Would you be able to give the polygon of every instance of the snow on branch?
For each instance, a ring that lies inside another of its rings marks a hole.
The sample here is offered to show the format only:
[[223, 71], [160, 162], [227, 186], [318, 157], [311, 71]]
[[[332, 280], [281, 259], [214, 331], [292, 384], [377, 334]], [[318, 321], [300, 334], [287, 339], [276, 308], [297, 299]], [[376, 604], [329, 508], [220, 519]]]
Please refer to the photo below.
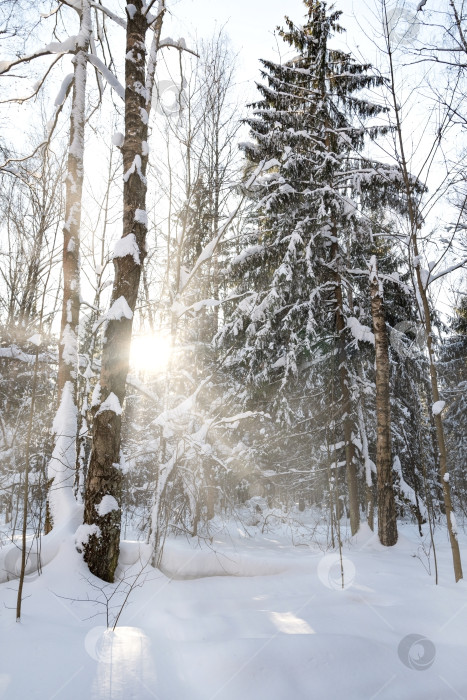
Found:
[[[14, 345], [8, 347], [0, 348], [0, 359], [6, 359], [17, 360], [29, 364], [33, 364], [36, 360], [36, 355], [26, 353]], [[40, 353], [38, 359], [39, 362], [51, 363], [59, 358], [52, 359], [54, 357], [47, 353]]]
[[87, 58], [90, 63], [98, 70], [113, 89], [123, 101], [125, 96], [125, 91], [122, 85], [117, 78], [112, 72], [96, 55], [92, 54], [88, 54]]
[[140, 154], [136, 154], [132, 163], [129, 169], [125, 172], [123, 176], [124, 182], [127, 182], [130, 176], [136, 172], [143, 183], [146, 183], [146, 178], [142, 171], [142, 163]]
[[95, 508], [99, 516], [99, 517], [103, 517], [115, 510], [115, 511], [119, 511], [119, 507], [118, 503], [114, 497], [108, 494], [105, 494], [99, 504], [95, 504]]
[[122, 18], [121, 18], [106, 7], [97, 2], [91, 2], [91, 7], [102, 12], [122, 28], [126, 29], [126, 21]]
[[63, 80], [61, 86], [54, 103], [54, 107], [61, 107], [65, 101], [74, 78], [74, 74], [70, 72]]
[[[165, 0], [149, 0], [149, 4], [146, 6], [142, 12], [147, 18], [148, 23], [152, 23], [160, 15], [161, 11], [165, 10]], [[157, 2], [157, 6], [156, 17], [151, 12], [152, 8]]]
[[361, 324], [356, 317], [348, 317], [347, 320], [347, 326], [350, 330], [354, 338], [358, 343], [359, 341], [368, 342], [374, 345], [375, 341], [374, 335], [370, 328]]
[[173, 407], [162, 412], [152, 421], [150, 425], [154, 425], [162, 427], [166, 434], [170, 423], [178, 424], [188, 415], [193, 411], [199, 393], [207, 382], [205, 379], [195, 390], [192, 394]]
[[170, 37], [165, 37], [167, 38], [162, 39], [159, 44], [159, 48], [174, 48], [180, 51], [185, 51], [199, 58], [199, 54], [193, 50], [188, 48], [186, 45], [185, 39], [183, 38], [176, 40]]
[[248, 258], [254, 255], [258, 255], [264, 251], [264, 245], [257, 244], [250, 246], [245, 249], [239, 254], [232, 258], [230, 265], [231, 267], [242, 263]]
[[117, 415], [122, 415], [122, 408], [119, 400], [115, 393], [111, 392], [107, 397], [100, 405], [96, 415], [103, 413], [105, 411], [109, 411], [114, 413]]
[[[70, 8], [74, 9], [79, 13], [80, 13], [82, 9], [81, 0], [60, 0], [60, 3], [70, 7]], [[46, 17], [50, 16], [51, 15], [46, 15]]]
[[[411, 288], [404, 282], [399, 278], [399, 273], [395, 272], [387, 274], [384, 274], [378, 271], [378, 277], [380, 281], [390, 282], [396, 284], [401, 287], [401, 289], [408, 293], [411, 293]], [[368, 270], [363, 269], [359, 268], [346, 268], [345, 272], [348, 275], [367, 277], [369, 273]]]
[[442, 270], [435, 274], [430, 274], [427, 281], [427, 286], [433, 282], [454, 271], [466, 265], [467, 265], [467, 257], [465, 259]]
[[106, 315], [107, 320], [114, 320], [119, 321], [125, 318], [130, 321], [133, 317], [133, 313], [129, 306], [127, 301], [124, 296], [120, 296], [112, 305]]
[[40, 57], [53, 54], [59, 54], [64, 55], [75, 51], [77, 36], [71, 36], [62, 42], [52, 42], [46, 46], [30, 54], [12, 61], [0, 61], [0, 75], [1, 75], [7, 72], [13, 67], [20, 64], [25, 63]]
[[192, 311], [197, 313], [204, 308], [213, 308], [224, 304], [233, 300], [240, 299], [246, 296], [250, 296], [252, 294], [251, 290], [240, 294], [233, 294], [228, 296], [223, 299], [217, 299], [211, 298], [198, 301], [188, 306], [185, 306], [175, 299], [170, 310], [179, 318], [188, 312]]
[[216, 426], [224, 424], [238, 423], [241, 419], [242, 420], [259, 416], [264, 416], [269, 417], [269, 415], [262, 412], [254, 411], [247, 411], [235, 415], [223, 418], [215, 422], [214, 425]]
[[135, 264], [140, 265], [140, 253], [137, 241], [135, 235], [132, 233], [121, 238], [116, 242], [112, 258], [123, 258], [127, 256], [132, 256], [134, 260]]
[[90, 537], [94, 536], [99, 538], [101, 535], [101, 531], [97, 524], [81, 524], [77, 529], [75, 533], [75, 545], [78, 552], [82, 552], [84, 546], [88, 544]]
[[123, 319], [131, 320], [133, 317], [133, 313], [129, 306], [127, 301], [123, 295], [114, 301], [109, 310], [96, 321], [93, 327], [93, 333], [105, 322], [113, 320], [116, 321], [120, 321]]
[[279, 163], [275, 158], [270, 161], [266, 161], [264, 158], [258, 165], [244, 186], [248, 190], [252, 186], [255, 181], [262, 172], [263, 170], [267, 170], [269, 166], [270, 167]]
[[435, 416], [441, 414], [445, 407], [446, 403], [445, 401], [441, 400], [439, 400], [432, 405], [432, 415]]

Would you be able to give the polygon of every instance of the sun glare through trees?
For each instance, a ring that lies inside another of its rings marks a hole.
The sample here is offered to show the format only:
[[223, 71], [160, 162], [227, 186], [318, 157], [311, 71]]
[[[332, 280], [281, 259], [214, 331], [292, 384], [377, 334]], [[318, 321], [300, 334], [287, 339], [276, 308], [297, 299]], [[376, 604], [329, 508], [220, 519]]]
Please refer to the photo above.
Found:
[[164, 372], [167, 368], [170, 360], [171, 352], [171, 344], [170, 339], [167, 335], [157, 334], [152, 334], [148, 335], [137, 335], [132, 338], [130, 357], [130, 367], [139, 372], [144, 372], [157, 374]]

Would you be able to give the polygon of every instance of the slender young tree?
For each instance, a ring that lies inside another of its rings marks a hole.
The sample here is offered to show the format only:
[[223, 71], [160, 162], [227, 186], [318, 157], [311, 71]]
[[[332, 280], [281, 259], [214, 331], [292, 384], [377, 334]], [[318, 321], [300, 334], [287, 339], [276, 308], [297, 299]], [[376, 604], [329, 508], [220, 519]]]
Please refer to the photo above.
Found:
[[448, 435], [448, 452], [451, 464], [455, 465], [453, 483], [457, 497], [465, 513], [467, 504], [467, 476], [464, 468], [464, 459], [467, 452], [467, 394], [465, 390], [467, 382], [467, 295], [459, 297], [452, 314], [448, 339], [442, 350], [440, 371], [442, 374], [443, 382], [449, 391], [450, 403], [445, 422]]
[[78, 385], [78, 330], [80, 314], [80, 236], [82, 197], [84, 174], [84, 137], [86, 101], [87, 57], [92, 31], [90, 0], [82, 0], [79, 12], [80, 25], [74, 58], [73, 86], [66, 181], [65, 222], [63, 230], [63, 295], [59, 349], [58, 390], [59, 404], [54, 424], [56, 439], [54, 450], [48, 469], [49, 483], [48, 507], [45, 528], [46, 534], [55, 525], [63, 525], [73, 511], [75, 500], [73, 492], [76, 463], [78, 423], [77, 395]]
[[403, 180], [407, 205], [407, 216], [410, 241], [409, 256], [418, 303], [420, 321], [424, 326], [431, 392], [431, 410], [435, 427], [439, 465], [439, 473], [443, 495], [444, 506], [451, 548], [454, 572], [456, 582], [463, 578], [462, 566], [455, 517], [453, 512], [445, 436], [442, 413], [442, 407], [434, 345], [434, 333], [428, 287], [430, 276], [425, 274], [421, 266], [421, 252], [419, 243], [420, 233], [423, 221], [420, 198], [414, 190], [414, 180], [410, 172], [410, 164], [406, 152], [400, 98], [396, 87], [394, 51], [391, 38], [391, 29], [386, 0], [381, 0], [383, 33], [389, 70], [388, 84], [394, 117], [396, 156]]

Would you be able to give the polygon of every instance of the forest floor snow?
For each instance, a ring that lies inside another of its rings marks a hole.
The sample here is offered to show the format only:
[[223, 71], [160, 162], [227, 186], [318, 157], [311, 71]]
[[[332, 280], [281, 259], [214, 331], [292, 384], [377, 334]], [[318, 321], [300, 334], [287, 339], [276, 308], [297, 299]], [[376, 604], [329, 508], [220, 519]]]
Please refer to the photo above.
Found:
[[[344, 546], [344, 588], [338, 554], [312, 546], [293, 546], [285, 528], [263, 533], [260, 528], [251, 527], [249, 533], [234, 523], [201, 544], [179, 538], [166, 542], [161, 571], [144, 566], [145, 547], [129, 542], [123, 543], [116, 584], [108, 585], [90, 575], [70, 537], [65, 538], [55, 557], [41, 571], [26, 576], [21, 623], [15, 623], [17, 580], [0, 584], [0, 699], [81, 700], [323, 700], [344, 697], [348, 700], [467, 700], [467, 582], [454, 583], [448, 537], [442, 529], [437, 530], [437, 551], [440, 582], [437, 587], [416, 527], [402, 524], [397, 546], [384, 549], [366, 526]], [[464, 565], [467, 571], [467, 536], [461, 535]], [[115, 631], [106, 628], [107, 618], [111, 626], [121, 610]]]

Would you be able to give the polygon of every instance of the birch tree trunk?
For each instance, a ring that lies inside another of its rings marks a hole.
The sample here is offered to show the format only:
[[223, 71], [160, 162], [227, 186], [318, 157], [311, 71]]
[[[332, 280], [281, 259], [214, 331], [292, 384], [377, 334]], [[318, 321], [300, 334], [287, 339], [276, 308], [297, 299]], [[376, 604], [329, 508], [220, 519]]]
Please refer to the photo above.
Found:
[[[371, 530], [374, 531], [374, 501], [373, 494], [372, 471], [372, 462], [369, 456], [369, 450], [368, 439], [364, 415], [364, 398], [362, 392], [359, 397], [357, 407], [357, 417], [359, 429], [361, 437], [364, 464], [365, 480], [365, 490], [366, 508], [367, 522]], [[359, 371], [359, 376], [363, 384], [363, 373], [360, 366]]]
[[[91, 572], [105, 581], [112, 582], [118, 560], [121, 523], [121, 506], [122, 476], [120, 462], [121, 422], [128, 370], [133, 318], [139, 288], [142, 266], [146, 253], [145, 245], [147, 228], [146, 199], [147, 184], [146, 173], [148, 158], [148, 122], [151, 92], [146, 77], [146, 51], [145, 40], [148, 24], [143, 0], [135, 0], [127, 9], [125, 80], [125, 135], [122, 149], [124, 174], [123, 205], [123, 234], [115, 249], [113, 258], [115, 273], [110, 308], [105, 322], [100, 380], [95, 392], [93, 403], [94, 416], [91, 453], [86, 484], [84, 522], [87, 527], [82, 541], [85, 559]], [[149, 77], [151, 86], [155, 62], [155, 54], [151, 50]], [[162, 23], [162, 10], [156, 22], [156, 36], [158, 40]], [[154, 52], [158, 49], [153, 42]]]
[[74, 72], [66, 184], [65, 222], [63, 230], [63, 298], [59, 352], [58, 389], [59, 404], [53, 427], [56, 438], [53, 452], [48, 469], [49, 488], [45, 532], [49, 532], [53, 527], [65, 523], [70, 515], [76, 502], [73, 491], [75, 477], [78, 422], [77, 399], [78, 365], [78, 331], [80, 307], [80, 281], [79, 258], [82, 196], [84, 171], [83, 166], [87, 65], [87, 56], [92, 30], [90, 0], [82, 0], [80, 16], [80, 26], [74, 59]]
[[372, 256], [370, 263], [370, 282], [371, 306], [375, 344], [376, 396], [377, 429], [376, 452], [378, 518], [378, 533], [381, 544], [388, 547], [396, 544], [398, 538], [396, 516], [396, 510], [393, 483], [391, 441], [390, 396], [389, 373], [389, 350], [385, 316], [383, 304], [383, 294], [382, 287], [378, 278], [376, 257]]

